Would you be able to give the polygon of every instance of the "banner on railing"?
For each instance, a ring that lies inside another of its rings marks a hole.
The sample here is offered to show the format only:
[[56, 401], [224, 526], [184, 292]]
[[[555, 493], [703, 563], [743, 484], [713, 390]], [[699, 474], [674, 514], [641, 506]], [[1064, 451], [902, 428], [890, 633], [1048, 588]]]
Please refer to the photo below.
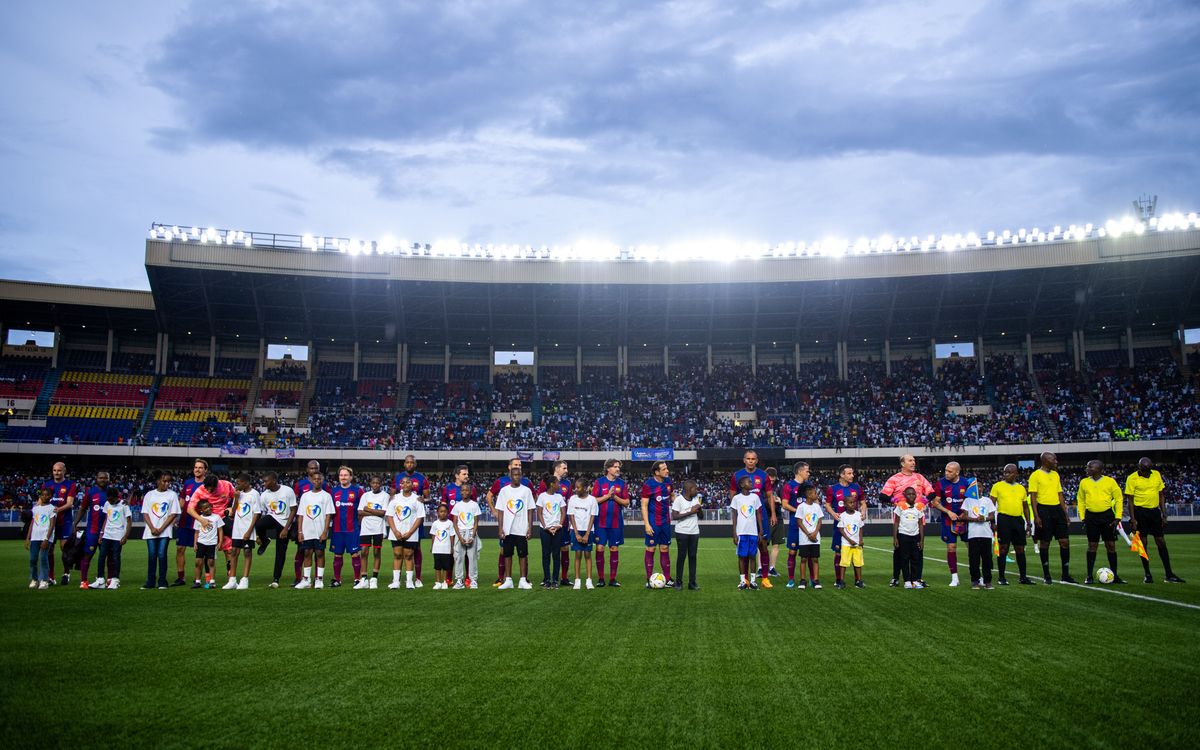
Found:
[[630, 453], [633, 461], [669, 461], [674, 459], [674, 453], [673, 448], [633, 448]]
[[225, 456], [244, 456], [247, 452], [247, 446], [243, 445], [226, 444], [220, 448], [220, 455]]
[[285, 448], [279, 449], [278, 447], [275, 451], [275, 459], [291, 459], [295, 458], [295, 448]]
[[561, 456], [561, 451], [542, 451], [542, 461], [556, 461], [560, 460]]
[[522, 461], [532, 461], [534, 456], [534, 451], [525, 451], [517, 450], [516, 453], [516, 457]]

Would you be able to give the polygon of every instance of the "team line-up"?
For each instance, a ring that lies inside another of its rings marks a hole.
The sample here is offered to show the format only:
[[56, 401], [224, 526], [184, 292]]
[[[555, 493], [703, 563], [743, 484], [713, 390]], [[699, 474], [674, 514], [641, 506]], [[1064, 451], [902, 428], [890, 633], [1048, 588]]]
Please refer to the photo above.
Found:
[[[290, 543], [296, 544], [294, 589], [324, 589], [327, 546], [334, 559], [332, 588], [341, 586], [344, 555], [351, 556], [355, 589], [377, 589], [385, 536], [393, 551], [391, 590], [421, 588], [422, 538], [430, 539], [437, 589], [477, 589], [482, 509], [465, 465], [457, 466], [436, 507], [436, 520], [425, 524], [430, 485], [411, 455], [389, 484], [376, 474], [363, 489], [348, 466], [338, 467], [335, 483], [326, 482], [317, 461], [309, 461], [306, 476], [288, 488], [273, 471], [263, 474], [263, 491], [252, 489], [253, 477], [243, 472], [232, 482], [220, 479], [198, 458], [179, 498], [168, 471], [156, 473], [156, 487], [143, 495], [141, 510], [149, 556], [145, 590], [185, 586], [185, 550], [194, 547], [193, 588], [214, 588], [216, 551], [223, 552], [228, 580], [223, 589], [248, 589], [255, 554], [276, 543], [271, 589], [279, 587]], [[1069, 517], [1054, 453], [1044, 453], [1025, 487], [1012, 463], [985, 496], [954, 461], [934, 484], [917, 471], [913, 455], [901, 456], [900, 470], [884, 483], [878, 499], [892, 506], [893, 586], [922, 589], [926, 507], [940, 514], [952, 586], [958, 586], [957, 543], [966, 542], [973, 589], [991, 589], [993, 559], [998, 567], [997, 583], [1005, 586], [1009, 548], [1013, 550], [1021, 584], [1035, 584], [1027, 574], [1025, 544], [1030, 534], [1037, 541], [1044, 582], [1050, 584], [1050, 542], [1058, 541], [1062, 582], [1076, 583], [1070, 574]], [[568, 463], [559, 460], [535, 490], [519, 459], [511, 460], [507, 476], [496, 479], [483, 500], [496, 519], [500, 551], [496, 589], [532, 589], [528, 572], [529, 542], [536, 528], [541, 540], [543, 589], [621, 587], [617, 575], [630, 494], [618, 460], [609, 458], [599, 479], [567, 479]], [[792, 478], [778, 487], [750, 449], [729, 482], [731, 534], [738, 561], [738, 589], [773, 588], [767, 547], [774, 540], [787, 541], [788, 588], [820, 588], [821, 523], [830, 519], [835, 588], [846, 589], [846, 572], [852, 569], [855, 587], [863, 589], [865, 498], [851, 465], [840, 466], [835, 483], [822, 487], [811, 481], [808, 462], [795, 463]], [[86, 492], [66, 477], [66, 466], [59, 461], [40, 489], [25, 538], [30, 554], [30, 589], [54, 585], [54, 543], [61, 544], [65, 585], [77, 564], [83, 589], [120, 587], [121, 552], [133, 528], [132, 511], [102, 471]], [[1154, 537], [1167, 582], [1184, 583], [1172, 571], [1165, 539], [1164, 481], [1149, 458], [1142, 458], [1122, 489], [1097, 460], [1090, 461], [1076, 497], [1088, 542], [1086, 584], [1092, 583], [1099, 542], [1105, 545], [1109, 568], [1099, 570], [1100, 581], [1120, 584], [1116, 542], [1127, 497], [1134, 549], [1141, 553], [1145, 583], [1154, 582], [1142, 537]], [[656, 461], [641, 489], [646, 588], [682, 588], [686, 562], [689, 589], [697, 591], [696, 564], [702, 506], [697, 484], [687, 479], [676, 489], [667, 461]], [[176, 581], [167, 583], [168, 546], [176, 541]], [[98, 578], [88, 581], [91, 562], [98, 553]], [[672, 578], [670, 546], [674, 538], [678, 553]], [[654, 573], [655, 552], [662, 572]]]

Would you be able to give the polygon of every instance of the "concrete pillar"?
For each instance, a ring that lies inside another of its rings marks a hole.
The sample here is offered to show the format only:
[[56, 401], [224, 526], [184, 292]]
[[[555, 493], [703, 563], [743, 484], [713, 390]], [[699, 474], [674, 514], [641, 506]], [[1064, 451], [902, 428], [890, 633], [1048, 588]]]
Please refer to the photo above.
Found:
[[315, 374], [316, 352], [312, 340], [305, 341], [308, 356], [308, 360], [306, 363], [306, 381], [314, 378]]
[[1079, 354], [1079, 358], [1080, 368], [1085, 367], [1087, 362], [1086, 357], [1086, 350], [1085, 333], [1081, 328], [1077, 333], [1077, 339]]
[[256, 376], [260, 378], [262, 377], [264, 370], [264, 362], [266, 350], [266, 340], [260, 337], [259, 342], [256, 369]]
[[1128, 361], [1128, 365], [1131, 370], [1135, 364], [1134, 355], [1134, 348], [1132, 327], [1127, 325], [1126, 332], [1126, 344]]
[[835, 347], [835, 355], [837, 374], [839, 380], [846, 380], [846, 375], [844, 365], [843, 342], [837, 341]]
[[215, 334], [214, 336], [210, 336], [210, 351], [208, 372], [209, 378], [214, 377], [215, 373], [215, 367], [217, 356], [217, 347]]
[[114, 341], [114, 332], [112, 328], [108, 329], [106, 352], [106, 356], [105, 373], [111, 373], [112, 369], [112, 365]]
[[1079, 342], [1080, 336], [1080, 332], [1074, 329], [1072, 332], [1071, 348], [1073, 353], [1073, 361], [1074, 369], [1077, 373], [1080, 372], [1081, 367], [1080, 346]]
[[52, 350], [51, 363], [51, 368], [55, 370], [58, 366], [58, 352], [61, 346], [61, 331], [59, 327], [55, 325], [54, 332], [54, 346]]
[[706, 346], [707, 368], [706, 373], [711, 376], [713, 369], [713, 363], [712, 348], [711, 344]]
[[[352, 374], [352, 381], [356, 383], [359, 379], [360, 351], [360, 345], [358, 341], [355, 341], [353, 345]], [[312, 359], [310, 355], [310, 360]]]
[[165, 375], [167, 372], [167, 362], [170, 356], [170, 339], [169, 334], [164, 332], [162, 335], [162, 348], [161, 367], [160, 372]]
[[538, 384], [538, 375], [540, 358], [539, 355], [539, 347], [535, 344], [533, 351], [534, 356], [533, 361], [534, 365], [533, 382], [535, 386]]
[[450, 372], [450, 347], [448, 343], [444, 347], [444, 383], [448, 384]]
[[750, 347], [750, 355], [751, 363], [752, 375], [757, 375], [757, 351], [756, 344], [752, 343]]
[[669, 346], [664, 344], [663, 351], [663, 370], [664, 376], [669, 376]]
[[495, 348], [492, 344], [489, 348], [488, 379], [488, 384], [493, 384], [495, 375]]
[[1179, 341], [1181, 363], [1187, 363], [1187, 347], [1185, 337], [1185, 328], [1184, 324], [1180, 323], [1177, 328]]
[[800, 373], [800, 346], [798, 342], [794, 344], [794, 367], [795, 375], [798, 377]]
[[930, 342], [931, 372], [936, 373], [937, 369], [936, 340], [931, 337]]
[[885, 366], [885, 375], [890, 378], [892, 373], [891, 369], [890, 348], [890, 340], [885, 340], [884, 343], [883, 355]]
[[1027, 372], [1032, 375], [1034, 371], [1034, 365], [1032, 347], [1032, 338], [1030, 333], [1027, 333], [1025, 339], [1025, 346], [1027, 365]]
[[578, 385], [582, 384], [582, 347], [577, 345], [576, 350], [576, 384]]

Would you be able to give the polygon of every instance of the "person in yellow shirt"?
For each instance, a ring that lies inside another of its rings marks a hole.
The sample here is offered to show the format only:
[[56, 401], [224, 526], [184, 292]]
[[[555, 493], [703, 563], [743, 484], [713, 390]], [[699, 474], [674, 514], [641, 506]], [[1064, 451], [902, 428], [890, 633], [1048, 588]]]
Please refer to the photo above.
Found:
[[[1176, 576], [1173, 572], [1164, 536], [1167, 519], [1164, 496], [1164, 484], [1160, 473], [1154, 469], [1153, 461], [1148, 457], [1141, 457], [1138, 462], [1138, 469], [1127, 478], [1123, 492], [1131, 504], [1130, 521], [1132, 530], [1141, 533], [1144, 542], [1146, 537], [1153, 536], [1164, 568], [1165, 581], [1169, 583], [1184, 583], [1183, 579]], [[1144, 583], [1153, 583], [1148, 558], [1142, 558], [1145, 576]]]
[[1098, 460], [1090, 460], [1087, 465], [1087, 476], [1080, 482], [1077, 493], [1078, 512], [1084, 524], [1088, 542], [1087, 559], [1087, 574], [1084, 583], [1090, 586], [1093, 582], [1093, 574], [1099, 541], [1103, 539], [1110, 569], [1114, 572], [1114, 584], [1123, 584], [1127, 583], [1117, 575], [1116, 526], [1123, 513], [1123, 499], [1120, 487], [1114, 479], [1103, 474], [1103, 463]]
[[1005, 575], [1006, 558], [1010, 544], [1014, 548], [1020, 577], [1018, 583], [1026, 585], [1035, 585], [1027, 575], [1025, 549], [1026, 535], [1032, 525], [1030, 504], [1026, 490], [1018, 481], [1018, 469], [1015, 464], [1009, 463], [1003, 467], [1002, 474], [1003, 480], [992, 485], [988, 494], [996, 504], [996, 530], [998, 542], [997, 566], [998, 570], [997, 584], [1003, 586], [1009, 585]]
[[1066, 583], [1076, 583], [1069, 573], [1070, 552], [1069, 535], [1069, 518], [1060, 478], [1056, 470], [1058, 464], [1056, 455], [1049, 452], [1040, 454], [1040, 467], [1032, 472], [1028, 481], [1028, 490], [1034, 516], [1035, 536], [1039, 544], [1039, 553], [1046, 585], [1052, 583], [1049, 562], [1049, 546], [1051, 539], [1057, 539], [1060, 547], [1061, 576], [1060, 581]]

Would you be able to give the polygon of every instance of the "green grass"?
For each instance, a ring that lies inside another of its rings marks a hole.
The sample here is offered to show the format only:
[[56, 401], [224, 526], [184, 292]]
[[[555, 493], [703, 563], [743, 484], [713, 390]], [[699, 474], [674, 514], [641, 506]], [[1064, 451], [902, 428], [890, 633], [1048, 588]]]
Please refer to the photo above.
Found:
[[[1200, 683], [1200, 610], [1065, 586], [1010, 587], [989, 592], [947, 588], [945, 564], [926, 561], [927, 591], [889, 590], [890, 555], [879, 538], [867, 540], [867, 590], [736, 592], [732, 546], [720, 539], [702, 543], [699, 592], [641, 590], [641, 549], [628, 545], [622, 557], [622, 590], [432, 592], [429, 583], [421, 591], [265, 590], [271, 552], [259, 559], [253, 591], [138, 591], [145, 568], [145, 546], [134, 540], [126, 547], [121, 591], [26, 590], [27, 554], [19, 542], [0, 543], [0, 709], [3, 746], [122, 745], [233, 747], [449, 746], [570, 747], [881, 747], [1197, 747], [1200, 731], [1193, 707]], [[1186, 586], [1143, 585], [1135, 558], [1121, 552], [1127, 592], [1200, 605], [1200, 536], [1169, 536], [1175, 566]], [[489, 539], [481, 567], [490, 573], [496, 547]], [[1082, 579], [1083, 545], [1073, 548], [1076, 576]], [[931, 540], [926, 554], [945, 557], [941, 541]], [[824, 551], [825, 583], [832, 583], [830, 554]]]

